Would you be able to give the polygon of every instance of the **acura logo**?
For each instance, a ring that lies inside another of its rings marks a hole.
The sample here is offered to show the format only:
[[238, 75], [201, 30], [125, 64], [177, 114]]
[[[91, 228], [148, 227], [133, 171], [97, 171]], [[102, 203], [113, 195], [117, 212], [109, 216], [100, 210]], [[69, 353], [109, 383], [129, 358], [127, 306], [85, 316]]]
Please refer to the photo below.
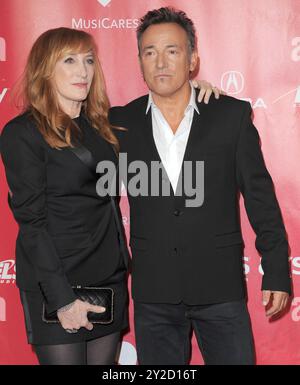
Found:
[[232, 95], [237, 94], [243, 91], [244, 87], [244, 78], [241, 72], [235, 71], [227, 71], [222, 75], [221, 82], [221, 88], [227, 93]]

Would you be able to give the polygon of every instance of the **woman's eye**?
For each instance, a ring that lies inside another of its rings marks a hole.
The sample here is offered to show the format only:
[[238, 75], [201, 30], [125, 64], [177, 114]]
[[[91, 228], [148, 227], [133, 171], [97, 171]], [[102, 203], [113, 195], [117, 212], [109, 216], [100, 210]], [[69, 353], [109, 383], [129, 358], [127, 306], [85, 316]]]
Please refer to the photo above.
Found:
[[90, 58], [88, 60], [87, 58], [87, 63], [90, 64], [94, 64], [94, 59]]
[[73, 63], [74, 61], [74, 59], [70, 57], [71, 58], [68, 58], [63, 62], [68, 63]]

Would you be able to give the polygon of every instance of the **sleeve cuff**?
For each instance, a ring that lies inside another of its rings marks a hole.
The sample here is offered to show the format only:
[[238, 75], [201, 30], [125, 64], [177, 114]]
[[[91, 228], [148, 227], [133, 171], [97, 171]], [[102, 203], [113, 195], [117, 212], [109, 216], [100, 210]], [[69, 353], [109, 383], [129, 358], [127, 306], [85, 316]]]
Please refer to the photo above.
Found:
[[40, 281], [40, 286], [44, 295], [46, 309], [49, 314], [68, 304], [75, 301], [77, 299], [71, 286], [63, 280], [57, 280], [54, 284], [48, 282], [46, 283], [41, 283]]

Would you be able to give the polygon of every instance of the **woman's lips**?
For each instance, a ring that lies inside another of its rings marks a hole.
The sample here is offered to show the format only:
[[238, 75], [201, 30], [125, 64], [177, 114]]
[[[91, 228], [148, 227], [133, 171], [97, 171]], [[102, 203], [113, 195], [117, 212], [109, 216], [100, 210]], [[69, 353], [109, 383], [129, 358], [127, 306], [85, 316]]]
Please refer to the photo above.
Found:
[[73, 85], [79, 88], [86, 88], [87, 87], [87, 83], [77, 83], [73, 84]]

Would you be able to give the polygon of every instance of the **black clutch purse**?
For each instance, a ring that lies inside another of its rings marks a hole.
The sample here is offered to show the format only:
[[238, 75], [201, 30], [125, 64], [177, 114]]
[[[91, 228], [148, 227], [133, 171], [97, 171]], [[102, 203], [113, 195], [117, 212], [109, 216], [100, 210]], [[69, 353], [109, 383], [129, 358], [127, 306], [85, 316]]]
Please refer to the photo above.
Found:
[[[113, 322], [113, 305], [114, 293], [113, 289], [109, 288], [97, 287], [90, 287], [72, 286], [74, 292], [77, 298], [84, 302], [88, 302], [93, 305], [102, 306], [106, 308], [105, 312], [103, 313], [88, 312], [87, 317], [90, 322], [94, 324], [108, 324]], [[47, 323], [58, 323], [60, 322], [57, 316], [57, 311], [53, 312], [49, 314], [46, 309], [45, 302], [43, 304], [42, 320]]]

